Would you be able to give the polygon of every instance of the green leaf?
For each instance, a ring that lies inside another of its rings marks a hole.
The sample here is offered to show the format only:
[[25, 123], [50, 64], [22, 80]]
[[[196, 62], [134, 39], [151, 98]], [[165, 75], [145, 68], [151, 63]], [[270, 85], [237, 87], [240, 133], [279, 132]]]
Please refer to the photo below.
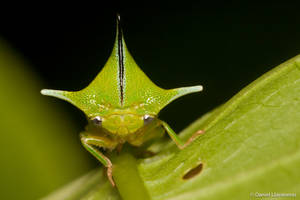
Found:
[[[180, 136], [186, 139], [199, 129], [206, 130], [204, 134], [183, 150], [178, 150], [170, 140], [157, 146], [160, 150], [154, 157], [142, 159], [137, 159], [137, 169], [127, 173], [122, 169], [114, 168], [114, 178], [123, 180], [127, 178], [127, 182], [117, 182], [122, 199], [128, 199], [123, 191], [131, 191], [135, 181], [131, 182], [131, 177], [139, 177], [143, 183], [135, 186], [138, 188], [143, 187], [144, 195], [149, 195], [151, 199], [160, 200], [170, 199], [174, 200], [199, 199], [256, 199], [255, 192], [266, 193], [270, 192], [285, 193], [295, 193], [300, 192], [300, 95], [300, 55], [282, 64], [264, 75], [245, 88], [225, 104], [199, 119], [181, 133]], [[116, 163], [126, 157], [126, 151], [113, 159]], [[192, 174], [191, 170], [198, 166], [198, 173]], [[129, 158], [128, 166], [133, 163]], [[123, 167], [127, 162], [123, 160]], [[284, 197], [281, 199], [294, 199]]]
[[[184, 131], [183, 135], [188, 135], [198, 129], [203, 129], [207, 132], [187, 148], [181, 151], [171, 147], [160, 154], [161, 156], [171, 152], [168, 158], [163, 161], [142, 161], [139, 167], [147, 188], [153, 199], [224, 199], [248, 199], [251, 192], [295, 192], [300, 190], [300, 174], [298, 173], [300, 165], [300, 95], [300, 56], [297, 56], [269, 72], [248, 86], [220, 108], [213, 112], [204, 121], [196, 123], [193, 127]], [[203, 169], [199, 175], [187, 180], [182, 179], [184, 174], [199, 163], [203, 163]]]
[[111, 200], [117, 200], [121, 199], [117, 191], [118, 190], [113, 189], [110, 184], [103, 175], [104, 174], [102, 170], [95, 170], [91, 172], [67, 185], [54, 193], [41, 200], [71, 200], [75, 199], [88, 200], [96, 200], [101, 199], [106, 200], [104, 199]]

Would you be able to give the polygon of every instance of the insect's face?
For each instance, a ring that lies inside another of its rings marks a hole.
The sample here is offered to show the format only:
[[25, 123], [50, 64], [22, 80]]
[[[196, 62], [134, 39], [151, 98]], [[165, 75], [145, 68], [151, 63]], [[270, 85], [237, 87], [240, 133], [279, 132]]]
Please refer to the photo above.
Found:
[[154, 118], [153, 116], [147, 115], [140, 115], [132, 113], [114, 113], [109, 115], [101, 116], [95, 116], [89, 119], [92, 125], [93, 126], [97, 128], [104, 129], [110, 133], [113, 134], [120, 136], [125, 136], [129, 134], [133, 134], [134, 133], [145, 125], [149, 124]]

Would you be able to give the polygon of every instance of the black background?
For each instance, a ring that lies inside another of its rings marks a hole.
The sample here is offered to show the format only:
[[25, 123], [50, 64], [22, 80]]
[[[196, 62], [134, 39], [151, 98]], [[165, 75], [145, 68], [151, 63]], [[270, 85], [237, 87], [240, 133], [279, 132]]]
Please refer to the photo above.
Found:
[[[97, 6], [71, 3], [66, 5], [41, 3], [33, 6], [16, 4], [11, 6], [2, 6], [0, 36], [8, 42], [23, 55], [43, 82], [41, 88], [47, 88], [69, 90], [78, 90], [86, 86], [97, 74], [103, 66], [110, 54], [115, 36], [115, 18], [117, 12], [121, 14], [123, 30], [128, 48], [138, 64], [142, 69], [155, 83], [164, 88], [171, 88], [201, 84], [205, 87], [201, 94], [192, 94], [172, 103], [161, 112], [161, 118], [165, 120], [178, 132], [192, 121], [217, 106], [225, 102], [240, 90], [267, 71], [300, 53], [300, 24], [299, 5], [290, 3], [272, 3], [228, 1], [217, 1], [192, 3], [186, 2], [179, 4], [167, 2], [141, 5], [131, 2], [113, 2], [109, 5], [103, 1], [99, 1]], [[75, 108], [67, 103], [49, 98], [49, 101], [54, 101], [66, 108], [70, 114], [70, 119], [77, 123], [78, 129], [82, 129], [86, 122], [83, 114]]]

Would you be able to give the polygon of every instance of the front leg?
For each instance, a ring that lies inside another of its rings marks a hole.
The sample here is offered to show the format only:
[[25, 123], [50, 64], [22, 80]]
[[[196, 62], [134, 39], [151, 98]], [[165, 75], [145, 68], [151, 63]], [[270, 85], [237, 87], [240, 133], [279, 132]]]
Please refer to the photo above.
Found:
[[117, 144], [115, 142], [103, 137], [99, 136], [91, 135], [86, 132], [82, 132], [80, 135], [80, 138], [82, 143], [86, 150], [87, 150], [103, 164], [107, 169], [107, 175], [109, 180], [113, 187], [115, 184], [112, 177], [112, 164], [110, 160], [104, 155], [102, 153], [97, 147], [101, 147], [110, 149], [114, 149], [115, 148]]
[[185, 142], [182, 141], [178, 136], [171, 128], [166, 122], [162, 121], [161, 122], [161, 123], [164, 128], [173, 141], [174, 141], [179, 149], [183, 149], [187, 146], [199, 136], [199, 135], [204, 133], [204, 131], [202, 130], [200, 130], [195, 133]]

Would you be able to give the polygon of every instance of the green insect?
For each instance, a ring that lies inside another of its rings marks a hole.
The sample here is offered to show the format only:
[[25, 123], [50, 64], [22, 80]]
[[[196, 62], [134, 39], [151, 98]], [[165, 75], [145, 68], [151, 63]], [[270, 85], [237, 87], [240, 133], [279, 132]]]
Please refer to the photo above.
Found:
[[53, 96], [68, 101], [83, 111], [86, 115], [88, 120], [88, 124], [80, 135], [83, 146], [107, 168], [107, 175], [109, 180], [114, 187], [115, 184], [112, 177], [112, 172], [113, 166], [111, 162], [99, 149], [100, 148], [108, 150], [121, 149], [122, 145], [127, 142], [131, 145], [138, 147], [151, 140], [162, 136], [165, 131], [181, 150], [194, 140], [199, 134], [203, 133], [202, 129], [190, 137], [187, 142], [183, 142], [170, 127], [166, 122], [162, 121], [157, 118], [159, 111], [172, 101], [186, 94], [202, 91], [202, 86], [185, 87], [173, 89], [163, 89], [155, 85], [143, 72], [137, 65], [130, 54], [125, 44], [120, 25], [120, 18], [118, 15], [117, 20], [117, 31], [115, 43], [110, 57], [102, 70], [92, 82], [85, 88], [79, 91], [69, 91], [51, 90], [45, 89], [40, 92], [44, 95]]

